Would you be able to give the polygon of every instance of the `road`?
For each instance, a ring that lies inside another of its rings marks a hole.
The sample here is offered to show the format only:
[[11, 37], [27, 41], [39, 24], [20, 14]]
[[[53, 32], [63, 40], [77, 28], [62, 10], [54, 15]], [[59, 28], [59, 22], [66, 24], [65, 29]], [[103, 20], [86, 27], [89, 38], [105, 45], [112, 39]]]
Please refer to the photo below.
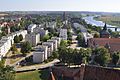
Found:
[[[10, 64], [10, 59], [8, 58], [7, 57], [4, 65], [7, 66], [5, 65], [14, 66], [14, 67], [23, 60], [25, 60], [25, 58], [29, 57], [34, 54], [30, 53], [28, 54], [24, 57], [23, 57], [19, 60], [12, 64]], [[9, 57], [11, 56], [9, 55], [11, 52], [6, 56]]]
[[35, 70], [47, 68], [53, 66], [55, 65], [53, 64], [60, 62], [58, 59], [56, 59], [50, 62], [45, 64], [43, 64], [37, 65], [27, 66], [19, 68], [15, 67], [14, 69], [16, 69], [14, 70], [18, 72], [19, 70], [19, 72], [22, 71], [24, 71]]

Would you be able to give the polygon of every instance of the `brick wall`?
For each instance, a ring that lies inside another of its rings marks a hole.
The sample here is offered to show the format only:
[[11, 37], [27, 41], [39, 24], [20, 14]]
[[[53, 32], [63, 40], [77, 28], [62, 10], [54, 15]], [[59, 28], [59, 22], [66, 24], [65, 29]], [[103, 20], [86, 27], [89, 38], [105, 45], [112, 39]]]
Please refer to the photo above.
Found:
[[84, 77], [84, 79], [82, 80], [120, 80], [120, 70], [111, 69], [99, 67], [91, 66], [85, 66]]
[[58, 67], [52, 68], [52, 71], [54, 75], [56, 78], [56, 80], [59, 80], [60, 77], [63, 77], [63, 80], [120, 80], [120, 70], [118, 70], [107, 68], [99, 67], [95, 66], [81, 65], [81, 67], [76, 69], [74, 69], [63, 67]]

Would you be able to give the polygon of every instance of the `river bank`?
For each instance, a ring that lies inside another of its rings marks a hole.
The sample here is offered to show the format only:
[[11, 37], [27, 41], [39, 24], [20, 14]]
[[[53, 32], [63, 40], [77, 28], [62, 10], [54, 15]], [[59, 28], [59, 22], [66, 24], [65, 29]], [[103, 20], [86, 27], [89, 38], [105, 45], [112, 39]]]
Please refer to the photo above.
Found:
[[[101, 28], [106, 24], [102, 21], [98, 21], [93, 18], [96, 16], [90, 16], [86, 17], [83, 17], [84, 20], [89, 24], [90, 24], [101, 27]], [[110, 29], [113, 31], [115, 31], [115, 27], [116, 27], [118, 26], [114, 26], [107, 24], [107, 27], [113, 27], [111, 28], [107, 28]], [[120, 28], [118, 28], [117, 31], [120, 31]]]

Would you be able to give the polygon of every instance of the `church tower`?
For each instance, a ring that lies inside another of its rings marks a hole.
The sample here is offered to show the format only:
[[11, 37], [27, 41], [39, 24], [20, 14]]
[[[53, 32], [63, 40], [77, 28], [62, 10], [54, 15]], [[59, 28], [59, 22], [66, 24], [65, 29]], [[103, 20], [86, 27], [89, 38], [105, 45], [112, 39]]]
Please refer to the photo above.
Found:
[[100, 33], [100, 37], [103, 38], [110, 38], [110, 33], [108, 32], [106, 22], [105, 24], [102, 31]]

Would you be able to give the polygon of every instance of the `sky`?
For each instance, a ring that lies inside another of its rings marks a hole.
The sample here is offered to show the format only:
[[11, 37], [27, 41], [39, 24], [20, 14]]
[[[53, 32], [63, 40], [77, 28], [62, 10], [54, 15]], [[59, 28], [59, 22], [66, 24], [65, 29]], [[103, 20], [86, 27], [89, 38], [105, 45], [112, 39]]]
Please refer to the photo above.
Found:
[[0, 0], [0, 11], [95, 11], [102, 12], [100, 11], [105, 12], [120, 12], [120, 0]]

